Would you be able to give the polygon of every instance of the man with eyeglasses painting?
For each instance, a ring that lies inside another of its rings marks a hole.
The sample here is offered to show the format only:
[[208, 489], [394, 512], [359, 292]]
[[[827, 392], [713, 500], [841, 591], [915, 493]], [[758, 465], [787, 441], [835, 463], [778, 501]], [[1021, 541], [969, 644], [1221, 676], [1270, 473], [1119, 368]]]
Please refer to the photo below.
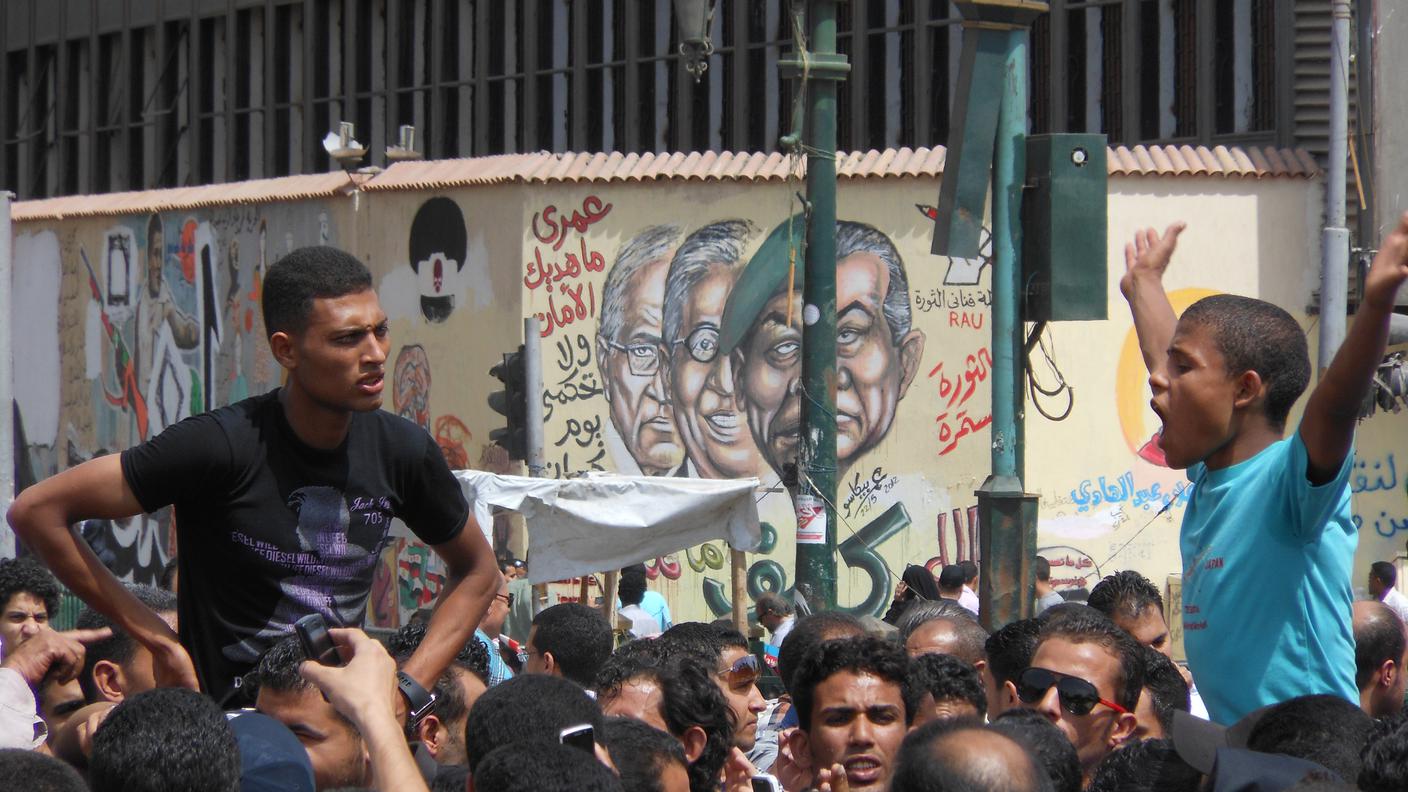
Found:
[[1052, 618], [1043, 624], [1031, 665], [1016, 678], [1017, 695], [1024, 705], [1041, 713], [1061, 729], [1077, 750], [1086, 782], [1104, 757], [1133, 737], [1137, 722], [1135, 711], [1144, 680], [1145, 665], [1141, 649], [1134, 639], [1097, 611], [1091, 610]]
[[690, 233], [673, 256], [666, 279], [663, 315], [663, 346], [666, 356], [666, 380], [678, 435], [686, 450], [685, 474], [703, 478], [743, 478], [757, 475], [763, 463], [736, 396], [734, 370], [729, 356], [720, 354], [719, 330], [726, 303], [745, 262], [742, 249], [757, 229], [745, 220], [725, 220], [709, 224]]
[[603, 291], [600, 323], [595, 349], [602, 380], [602, 392], [608, 403], [610, 420], [602, 432], [614, 469], [623, 474], [666, 475], [676, 472], [682, 465], [684, 453], [676, 434], [673, 410], [664, 383], [661, 362], [661, 316], [666, 274], [681, 231], [673, 225], [647, 227], [624, 244], [607, 276]]

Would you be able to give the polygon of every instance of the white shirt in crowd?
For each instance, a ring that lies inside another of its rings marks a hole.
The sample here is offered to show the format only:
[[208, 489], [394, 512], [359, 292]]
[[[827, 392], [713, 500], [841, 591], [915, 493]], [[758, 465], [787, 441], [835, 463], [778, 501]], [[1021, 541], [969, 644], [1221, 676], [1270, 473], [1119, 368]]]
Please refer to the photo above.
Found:
[[979, 599], [975, 592], [968, 586], [964, 585], [960, 596], [958, 600], [959, 604], [971, 611], [973, 614], [977, 615], [979, 611]]
[[1406, 623], [1408, 623], [1408, 597], [1399, 592], [1396, 588], [1390, 587], [1381, 601], [1391, 609]]

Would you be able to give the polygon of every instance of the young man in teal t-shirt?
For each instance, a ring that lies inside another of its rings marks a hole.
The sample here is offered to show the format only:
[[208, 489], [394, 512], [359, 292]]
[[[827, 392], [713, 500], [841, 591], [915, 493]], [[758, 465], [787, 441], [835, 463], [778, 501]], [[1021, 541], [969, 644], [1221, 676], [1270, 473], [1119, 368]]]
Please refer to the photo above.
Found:
[[1351, 566], [1358, 535], [1351, 519], [1348, 481], [1357, 416], [1375, 370], [1384, 355], [1396, 292], [1408, 276], [1408, 213], [1386, 237], [1368, 273], [1358, 313], [1333, 362], [1311, 394], [1297, 431], [1283, 440], [1286, 418], [1310, 380], [1310, 361], [1303, 331], [1287, 311], [1263, 301], [1226, 294], [1202, 299], [1176, 318], [1161, 282], [1184, 224], [1171, 225], [1163, 236], [1148, 228], [1126, 247], [1126, 272], [1119, 285], [1130, 306], [1153, 393], [1152, 408], [1164, 423], [1159, 438], [1169, 467], [1186, 470], [1193, 489], [1181, 529], [1184, 641], [1193, 674], [1213, 720], [1228, 725], [1258, 707], [1306, 694], [1329, 693], [1357, 702], [1351, 614]]

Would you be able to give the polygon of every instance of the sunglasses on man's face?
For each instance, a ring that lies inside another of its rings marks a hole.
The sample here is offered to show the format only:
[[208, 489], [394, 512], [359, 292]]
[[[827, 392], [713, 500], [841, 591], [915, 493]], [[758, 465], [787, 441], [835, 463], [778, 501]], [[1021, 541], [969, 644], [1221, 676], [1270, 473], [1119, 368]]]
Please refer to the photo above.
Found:
[[1072, 715], [1081, 716], [1087, 715], [1098, 705], [1104, 705], [1122, 714], [1129, 713], [1127, 709], [1111, 701], [1101, 698], [1095, 685], [1084, 679], [1037, 667], [1029, 667], [1019, 675], [1016, 686], [1019, 698], [1026, 704], [1035, 704], [1041, 701], [1053, 685], [1056, 687], [1062, 709]]
[[754, 683], [760, 674], [758, 659], [753, 655], [745, 655], [737, 660], [728, 668], [717, 673], [732, 687], [742, 687]]

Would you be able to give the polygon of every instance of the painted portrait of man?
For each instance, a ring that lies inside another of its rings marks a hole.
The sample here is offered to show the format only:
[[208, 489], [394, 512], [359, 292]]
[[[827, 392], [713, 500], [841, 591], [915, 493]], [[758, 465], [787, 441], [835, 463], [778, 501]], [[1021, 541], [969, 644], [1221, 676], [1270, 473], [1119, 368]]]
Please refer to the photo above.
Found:
[[[840, 220], [837, 225], [837, 457], [840, 474], [884, 439], [892, 425], [898, 405], [918, 371], [925, 341], [923, 333], [913, 328], [907, 278], [902, 259], [888, 236], [867, 224]], [[797, 268], [788, 307], [786, 239], [779, 245], [765, 245], [753, 256], [734, 293], [741, 295], [726, 311], [728, 323], [737, 325], [729, 340], [738, 392], [756, 442], [768, 464], [778, 471], [795, 459], [801, 420], [799, 392], [801, 380], [803, 268]], [[745, 288], [753, 294], [749, 300], [742, 297]]]
[[609, 453], [616, 468], [622, 474], [667, 475], [679, 470], [685, 454], [676, 434], [672, 408], [662, 366], [662, 315], [666, 276], [681, 232], [676, 226], [664, 225], [646, 228], [623, 245], [605, 280], [596, 351], [611, 420], [603, 432]]
[[667, 355], [666, 376], [677, 431], [686, 453], [686, 474], [704, 478], [738, 478], [758, 475], [761, 458], [736, 398], [731, 357], [720, 354], [719, 331], [726, 302], [744, 261], [743, 249], [756, 228], [744, 220], [724, 220], [707, 225], [691, 233], [678, 248], [670, 264], [665, 287], [663, 338]]

